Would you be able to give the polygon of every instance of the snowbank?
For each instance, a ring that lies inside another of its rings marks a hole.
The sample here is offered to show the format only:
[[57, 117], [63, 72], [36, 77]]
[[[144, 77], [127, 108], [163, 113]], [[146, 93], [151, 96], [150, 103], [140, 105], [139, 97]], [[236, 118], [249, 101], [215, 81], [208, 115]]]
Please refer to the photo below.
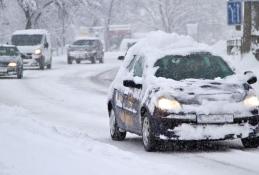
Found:
[[143, 174], [147, 172], [150, 174], [156, 174], [159, 172], [163, 174], [167, 174], [162, 170], [154, 167], [140, 159], [134, 154], [120, 150], [113, 146], [92, 139], [85, 133], [83, 133], [78, 130], [70, 130], [62, 127], [54, 126], [35, 120], [30, 112], [22, 108], [5, 106], [0, 104], [0, 136], [1, 140], [0, 145], [0, 174], [25, 175], [31, 175], [35, 174], [40, 175], [58, 175], [56, 174], [69, 175], [75, 174], [79, 175], [92, 174], [98, 175], [109, 174]]

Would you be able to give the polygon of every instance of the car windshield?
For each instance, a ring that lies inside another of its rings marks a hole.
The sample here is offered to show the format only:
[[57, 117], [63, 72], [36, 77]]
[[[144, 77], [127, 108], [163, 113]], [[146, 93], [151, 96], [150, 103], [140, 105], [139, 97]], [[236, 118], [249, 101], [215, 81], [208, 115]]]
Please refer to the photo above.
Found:
[[17, 56], [18, 54], [18, 50], [14, 47], [0, 47], [0, 56]]
[[218, 56], [214, 56], [210, 54], [191, 54], [187, 56], [182, 56], [172, 55], [162, 58], [155, 63], [155, 67], [159, 67], [155, 74], [156, 77], [162, 77], [170, 79], [173, 79], [178, 81], [186, 79], [207, 79], [224, 78], [228, 76], [233, 75], [234, 73], [227, 64], [222, 58]]
[[84, 46], [94, 46], [96, 42], [95, 40], [78, 40], [74, 42], [73, 45]]
[[18, 46], [30, 46], [39, 45], [42, 41], [43, 35], [14, 35], [12, 38], [12, 44]]

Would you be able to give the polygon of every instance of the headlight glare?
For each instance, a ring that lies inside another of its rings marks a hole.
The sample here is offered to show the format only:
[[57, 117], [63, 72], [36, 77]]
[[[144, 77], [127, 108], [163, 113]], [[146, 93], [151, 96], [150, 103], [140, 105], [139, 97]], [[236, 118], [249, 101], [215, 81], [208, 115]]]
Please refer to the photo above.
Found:
[[18, 65], [14, 62], [12, 62], [8, 64], [8, 67], [16, 67]]
[[170, 99], [162, 97], [162, 99], [161, 97], [158, 101], [157, 107], [163, 110], [171, 110], [180, 111], [182, 108], [181, 104], [176, 100], [172, 99]]
[[37, 55], [40, 55], [42, 53], [41, 49], [37, 49], [33, 52]]
[[259, 105], [259, 100], [257, 96], [249, 96], [251, 97], [247, 97], [244, 101], [245, 106], [250, 107], [258, 107]]

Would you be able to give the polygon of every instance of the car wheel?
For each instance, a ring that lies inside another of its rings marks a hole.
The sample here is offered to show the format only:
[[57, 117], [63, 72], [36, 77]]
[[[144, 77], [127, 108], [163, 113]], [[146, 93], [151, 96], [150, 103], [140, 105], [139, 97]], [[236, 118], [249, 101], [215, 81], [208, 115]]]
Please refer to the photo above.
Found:
[[47, 65], [47, 69], [51, 69], [52, 68], [52, 64], [51, 63]]
[[124, 140], [126, 136], [126, 132], [125, 131], [121, 131], [117, 124], [117, 123], [114, 111], [112, 109], [109, 116], [110, 133], [112, 140], [120, 141]]
[[50, 62], [47, 66], [47, 69], [51, 69], [52, 67], [52, 58], [50, 58]]
[[142, 125], [142, 139], [145, 150], [149, 152], [155, 151], [157, 146], [154, 134], [152, 128], [149, 116], [145, 114]]
[[17, 73], [17, 79], [22, 79], [23, 77], [23, 69], [21, 68]]
[[259, 146], [259, 138], [245, 138], [247, 139], [243, 139], [241, 140], [244, 147], [247, 148], [258, 148]]
[[81, 63], [81, 60], [76, 60], [76, 63], [79, 64]]
[[39, 62], [40, 66], [40, 70], [44, 70], [45, 68], [45, 60], [43, 56], [40, 60], [40, 64]]
[[72, 60], [69, 56], [67, 59], [67, 64], [72, 64]]
[[103, 58], [100, 58], [100, 61], [99, 61], [101, 64], [104, 63]]
[[94, 64], [96, 64], [96, 57], [92, 57], [91, 59], [91, 63]]

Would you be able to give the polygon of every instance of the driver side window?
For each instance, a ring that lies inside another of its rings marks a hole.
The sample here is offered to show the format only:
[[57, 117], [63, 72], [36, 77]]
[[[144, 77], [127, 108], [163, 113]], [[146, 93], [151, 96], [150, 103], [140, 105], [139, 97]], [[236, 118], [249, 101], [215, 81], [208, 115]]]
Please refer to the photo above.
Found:
[[143, 64], [143, 60], [145, 60], [141, 57], [140, 57], [135, 64], [134, 68], [134, 72], [133, 73], [134, 77], [142, 77], [143, 75], [143, 66], [144, 68]]

